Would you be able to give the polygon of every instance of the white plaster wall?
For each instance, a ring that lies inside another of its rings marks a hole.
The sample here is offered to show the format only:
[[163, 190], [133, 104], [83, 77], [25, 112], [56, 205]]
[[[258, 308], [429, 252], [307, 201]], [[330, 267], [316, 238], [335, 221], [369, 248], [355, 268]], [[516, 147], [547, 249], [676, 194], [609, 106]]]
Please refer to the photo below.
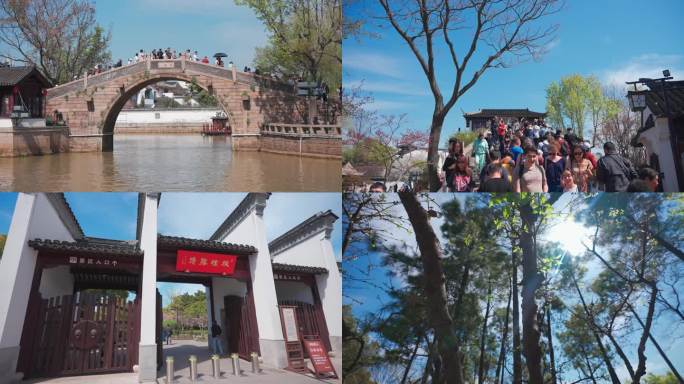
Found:
[[36, 206], [31, 224], [31, 228], [29, 234], [29, 240], [37, 238], [46, 239], [68, 241], [75, 241], [66, 227], [62, 222], [57, 213], [44, 194], [37, 194]]
[[44, 194], [31, 194], [19, 193], [0, 265], [0, 321], [0, 348], [14, 347], [19, 345], [22, 330], [37, 258], [37, 251], [28, 246], [28, 241], [35, 238], [39, 238], [70, 241], [74, 240], [62, 222]]
[[273, 257], [273, 262], [278, 263], [309, 266], [328, 268], [323, 256], [320, 243], [325, 240], [325, 233], [322, 229], [322, 231], [308, 239], [278, 254]]
[[263, 218], [258, 215], [253, 209], [231, 232], [224, 237], [221, 241], [254, 246], [258, 249], [257, 255], [250, 256], [250, 270], [254, 295], [256, 314], [258, 321], [259, 337], [263, 339], [283, 340], [280, 318], [277, 306], [277, 299], [270, 257]]
[[337, 265], [331, 241], [324, 238], [320, 243], [321, 253], [327, 269], [329, 272], [325, 275], [316, 275], [316, 281], [330, 336], [333, 342], [333, 348], [336, 348], [334, 339], [341, 340], [342, 334], [342, 278]]
[[[670, 135], [667, 123], [667, 119], [658, 117], [655, 121], [655, 126], [644, 132], [640, 136], [640, 141], [646, 146], [648, 157], [652, 153], [657, 153], [661, 170], [665, 175], [663, 182], [663, 188], [665, 192], [678, 192], [678, 186], [676, 176], [676, 170], [670, 142]], [[645, 113], [644, 122], [649, 114]]]
[[341, 337], [342, 333], [341, 325], [342, 319], [342, 279], [337, 266], [337, 263], [330, 240], [325, 237], [325, 231], [322, 231], [317, 234], [302, 242], [274, 256], [273, 261], [278, 263], [322, 267], [328, 269], [328, 274], [318, 275], [315, 276], [318, 289], [329, 333], [331, 337]]
[[156, 326], [156, 287], [157, 249], [158, 223], [157, 219], [158, 195], [152, 194], [146, 194], [143, 213], [140, 247], [144, 252], [142, 277], [141, 318], [141, 330], [140, 345], [151, 345], [156, 344], [156, 336], [155, 332]]
[[277, 294], [279, 300], [294, 300], [314, 305], [313, 294], [311, 288], [307, 284], [296, 281], [276, 281], [275, 283]]
[[[140, 111], [134, 110], [122, 110], [117, 117], [116, 124], [138, 124], [161, 123], [207, 123], [211, 122], [211, 118], [218, 112], [222, 112], [222, 109], [200, 109], [196, 110], [162, 110], [158, 111], [152, 110], [144, 110]], [[155, 117], [159, 113], [159, 118]]]
[[74, 278], [70, 271], [70, 267], [65, 265], [49, 268], [45, 268], [42, 273], [39, 289], [42, 298], [45, 299], [67, 295], [71, 295], [73, 292], [74, 282]]

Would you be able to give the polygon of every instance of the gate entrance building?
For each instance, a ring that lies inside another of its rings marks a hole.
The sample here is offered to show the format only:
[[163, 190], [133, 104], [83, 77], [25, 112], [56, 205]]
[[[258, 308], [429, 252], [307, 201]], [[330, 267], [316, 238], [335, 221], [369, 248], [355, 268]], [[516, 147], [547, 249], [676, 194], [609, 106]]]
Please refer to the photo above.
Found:
[[[159, 235], [157, 227], [157, 211], [161, 193], [139, 194], [136, 240], [124, 241], [86, 237], [63, 194], [22, 194], [18, 196], [0, 267], [0, 384], [22, 378], [105, 373], [131, 371], [137, 366], [140, 382], [154, 382], [162, 362], [161, 325], [161, 299], [156, 282], [177, 282], [203, 284], [207, 295], [207, 317], [210, 323], [214, 320], [225, 330], [220, 338], [225, 351], [249, 360], [254, 351], [270, 366], [284, 368], [288, 364], [278, 305], [295, 305], [301, 337], [319, 338], [329, 351], [341, 351], [341, 278], [330, 240], [333, 223], [339, 218], [330, 211], [318, 213], [269, 243], [266, 236], [263, 214], [270, 194], [248, 194], [208, 240]], [[130, 291], [128, 297], [113, 295], [108, 290]]]

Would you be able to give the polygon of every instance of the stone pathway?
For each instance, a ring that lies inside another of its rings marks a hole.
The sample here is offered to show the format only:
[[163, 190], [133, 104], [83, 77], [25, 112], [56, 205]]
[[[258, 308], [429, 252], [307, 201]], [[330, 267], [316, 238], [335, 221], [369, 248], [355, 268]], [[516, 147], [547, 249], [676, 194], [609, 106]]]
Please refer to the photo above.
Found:
[[[220, 379], [213, 379], [210, 357], [211, 353], [205, 342], [189, 341], [177, 341], [171, 345], [164, 345], [164, 362], [167, 356], [174, 356], [175, 384], [190, 384], [188, 356], [192, 354], [196, 355], [198, 359], [198, 383], [203, 384], [262, 383], [268, 384], [323, 383], [341, 383], [341, 379], [319, 380], [310, 375], [303, 375], [272, 367], [262, 364], [262, 374], [255, 374], [251, 372], [251, 365], [250, 361], [240, 360], [240, 366], [242, 373], [241, 377], [232, 375], [232, 365], [229, 358], [220, 358], [221, 370], [223, 374]], [[95, 384], [138, 384], [137, 373], [120, 373], [118, 374], [96, 375], [65, 377], [46, 379], [36, 379], [21, 382], [28, 384], [38, 383], [53, 384], [78, 384], [82, 383]], [[165, 364], [159, 369], [157, 382], [161, 384], [166, 383], [166, 368]], [[331, 359], [339, 375], [341, 373], [341, 357], [336, 357]]]

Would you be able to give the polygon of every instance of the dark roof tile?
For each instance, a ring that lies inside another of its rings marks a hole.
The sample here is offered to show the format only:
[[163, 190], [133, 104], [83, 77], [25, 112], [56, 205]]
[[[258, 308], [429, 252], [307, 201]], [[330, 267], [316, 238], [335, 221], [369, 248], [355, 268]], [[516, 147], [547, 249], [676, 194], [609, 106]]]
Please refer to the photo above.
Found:
[[182, 237], [159, 235], [158, 240], [158, 246], [168, 248], [188, 248], [192, 249], [214, 251], [229, 252], [244, 255], [256, 254], [259, 251], [254, 247], [249, 245], [245, 245], [208, 240], [194, 239]]
[[0, 67], [0, 86], [13, 86], [21, 82], [25, 78], [34, 72], [41, 82], [43, 82], [46, 87], [52, 87], [52, 84], [33, 66], [19, 66], [15, 67]]
[[288, 264], [278, 263], [272, 263], [272, 268], [274, 272], [294, 272], [298, 273], [319, 274], [327, 274], [328, 270], [325, 268], [319, 267], [305, 266]]
[[67, 252], [77, 254], [97, 254], [103, 256], [142, 257], [144, 252], [137, 246], [137, 242], [133, 241], [122, 241], [91, 238], [86, 238], [73, 242], [43, 239], [37, 238], [28, 242], [29, 246], [38, 250], [48, 250], [58, 252]]

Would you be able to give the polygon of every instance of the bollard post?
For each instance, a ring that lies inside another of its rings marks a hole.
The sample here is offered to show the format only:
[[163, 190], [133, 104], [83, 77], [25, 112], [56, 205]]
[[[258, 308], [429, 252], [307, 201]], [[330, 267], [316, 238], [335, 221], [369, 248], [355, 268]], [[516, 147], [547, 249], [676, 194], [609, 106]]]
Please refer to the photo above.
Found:
[[239, 355], [236, 353], [234, 353], [230, 355], [232, 361], [233, 375], [238, 376], [241, 374], [239, 363]]
[[190, 365], [190, 379], [193, 383], [196, 382], [197, 378], [197, 357], [194, 355], [190, 355], [189, 359]]
[[174, 356], [170, 356], [166, 358], [166, 384], [170, 384], [173, 382], [174, 378]]
[[211, 356], [212, 362], [212, 366], [213, 376], [215, 379], [219, 379], [221, 375], [220, 366], [220, 359], [219, 355], [215, 354]]
[[259, 357], [258, 353], [254, 352], [251, 353], [252, 368], [252, 372], [255, 373], [261, 373], [261, 370], [259, 361]]

